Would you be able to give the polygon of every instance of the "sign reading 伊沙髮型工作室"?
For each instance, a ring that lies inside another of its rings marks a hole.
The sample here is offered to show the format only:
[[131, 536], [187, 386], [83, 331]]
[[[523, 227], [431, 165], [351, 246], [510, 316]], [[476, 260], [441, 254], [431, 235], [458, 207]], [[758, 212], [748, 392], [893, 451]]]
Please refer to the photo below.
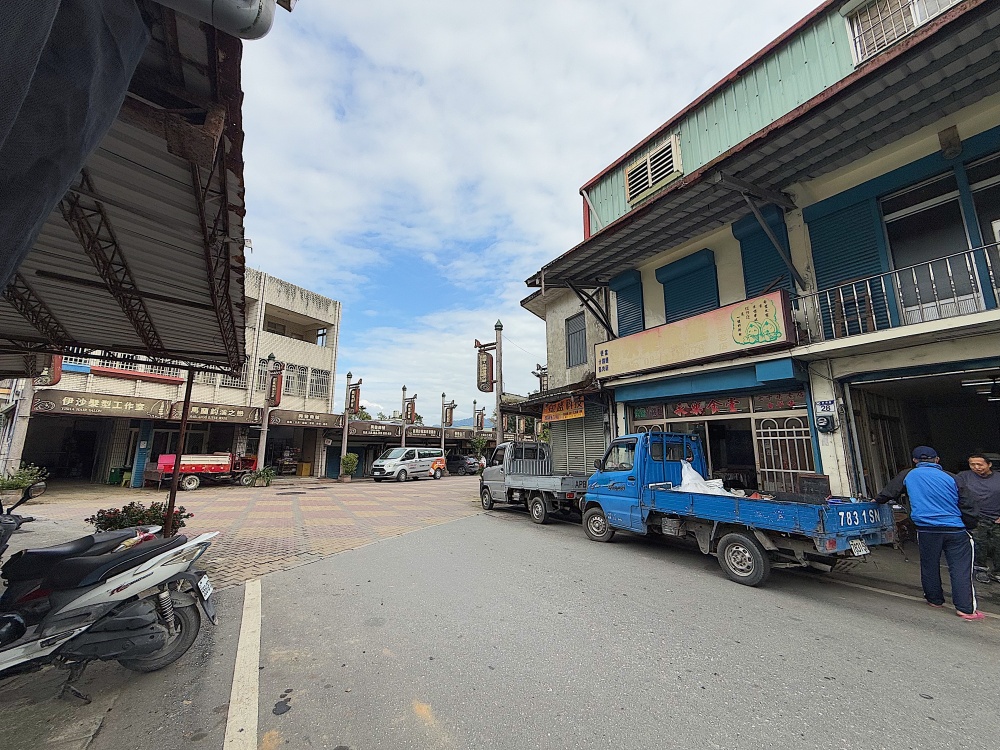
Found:
[[169, 419], [172, 402], [168, 400], [133, 396], [122, 396], [93, 393], [49, 389], [36, 392], [32, 400], [31, 413], [73, 414], [86, 414], [98, 416], [124, 416], [149, 419]]
[[791, 317], [787, 292], [780, 290], [768, 294], [595, 345], [596, 376], [601, 379], [671, 367], [682, 364], [709, 360], [740, 352], [757, 349], [770, 349], [793, 345]]

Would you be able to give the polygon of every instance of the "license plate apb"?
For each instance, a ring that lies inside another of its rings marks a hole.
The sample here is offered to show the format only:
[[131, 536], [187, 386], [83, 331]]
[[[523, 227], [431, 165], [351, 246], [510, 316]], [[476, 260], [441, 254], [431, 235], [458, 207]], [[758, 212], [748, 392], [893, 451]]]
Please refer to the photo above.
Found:
[[870, 554], [870, 549], [864, 541], [860, 539], [851, 539], [849, 543], [852, 551], [855, 556], [862, 556]]
[[198, 582], [198, 588], [201, 595], [204, 600], [208, 600], [211, 596], [214, 590], [212, 585], [207, 575], [203, 575]]

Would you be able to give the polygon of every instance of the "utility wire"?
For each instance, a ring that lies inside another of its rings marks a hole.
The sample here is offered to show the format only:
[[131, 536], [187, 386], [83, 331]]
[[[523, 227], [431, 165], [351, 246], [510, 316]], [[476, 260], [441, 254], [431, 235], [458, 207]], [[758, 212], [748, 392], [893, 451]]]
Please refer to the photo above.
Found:
[[506, 335], [502, 333], [502, 337], [506, 342], [511, 344], [522, 351], [528, 354], [537, 359], [538, 355], [525, 349], [512, 340]]

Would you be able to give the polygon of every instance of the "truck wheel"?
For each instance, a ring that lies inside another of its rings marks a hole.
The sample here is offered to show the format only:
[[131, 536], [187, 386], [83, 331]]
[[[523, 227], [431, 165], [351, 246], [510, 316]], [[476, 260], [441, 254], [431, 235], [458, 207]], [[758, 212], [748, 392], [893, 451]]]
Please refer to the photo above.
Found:
[[717, 548], [717, 555], [720, 565], [731, 580], [744, 585], [757, 586], [763, 583], [769, 576], [771, 568], [770, 559], [756, 539], [741, 533], [731, 533], [724, 536], [720, 541]]
[[187, 491], [195, 490], [200, 486], [201, 482], [200, 478], [196, 475], [190, 474], [182, 476], [179, 483], [180, 489]]
[[531, 498], [528, 506], [532, 521], [538, 524], [546, 524], [549, 520], [549, 514], [547, 506], [544, 499], [541, 495], [536, 495]]
[[595, 507], [590, 509], [583, 514], [583, 523], [585, 532], [589, 539], [600, 542], [608, 542], [613, 538], [615, 531], [608, 522], [603, 510], [599, 507]]
[[405, 469], [399, 471], [395, 477], [397, 482], [405, 482], [407, 479], [407, 473]]
[[239, 475], [237, 482], [240, 486], [247, 487], [251, 486], [253, 479], [250, 473], [249, 472]]
[[495, 504], [491, 493], [488, 487], [484, 487], [481, 491], [481, 504], [484, 510], [491, 510]]

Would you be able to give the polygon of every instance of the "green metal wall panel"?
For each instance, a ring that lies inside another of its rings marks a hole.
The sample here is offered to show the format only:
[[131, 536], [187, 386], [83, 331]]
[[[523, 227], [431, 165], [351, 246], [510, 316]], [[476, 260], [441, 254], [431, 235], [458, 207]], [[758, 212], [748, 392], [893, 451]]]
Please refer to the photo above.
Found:
[[[854, 71], [851, 43], [845, 20], [838, 11], [833, 11], [804, 29], [759, 61], [738, 79], [725, 86], [682, 120], [675, 131], [680, 137], [680, 154], [685, 174], [690, 174], [849, 75]], [[624, 173], [626, 168], [663, 144], [669, 137], [669, 133], [652, 141], [621, 165], [607, 174], [589, 190], [590, 196], [601, 221], [605, 226], [628, 212], [630, 208], [625, 199]], [[598, 231], [597, 223], [592, 221], [592, 231]]]

